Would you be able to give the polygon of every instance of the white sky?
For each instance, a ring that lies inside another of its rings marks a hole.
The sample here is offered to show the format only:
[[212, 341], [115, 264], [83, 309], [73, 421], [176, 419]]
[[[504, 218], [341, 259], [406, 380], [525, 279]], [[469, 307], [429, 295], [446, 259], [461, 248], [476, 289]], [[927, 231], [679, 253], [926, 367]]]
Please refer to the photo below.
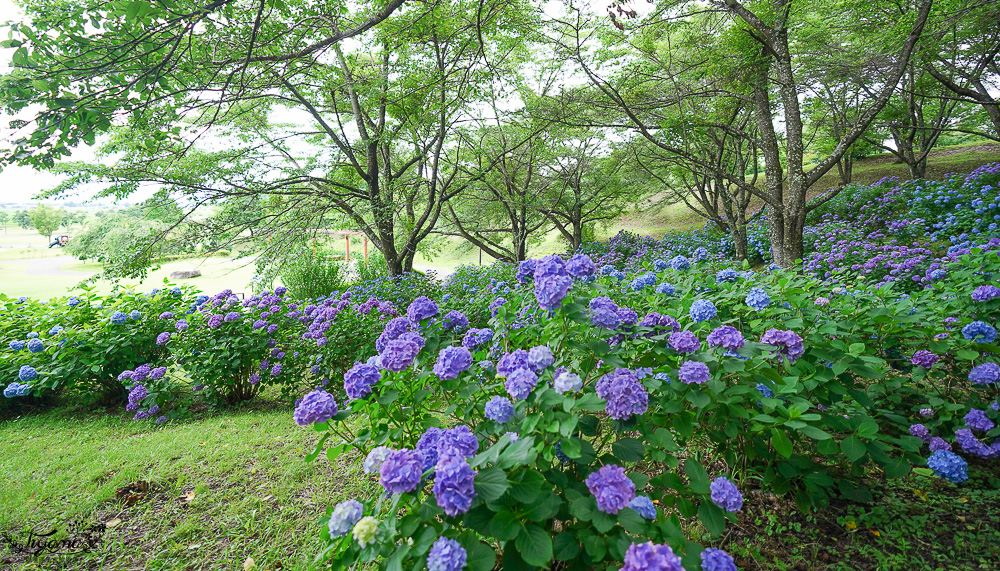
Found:
[[[29, 167], [7, 166], [0, 174], [0, 206], [4, 203], [31, 203], [35, 195], [43, 191], [50, 189], [59, 183], [61, 178], [45, 172], [37, 171]], [[0, 22], [15, 21], [20, 19], [21, 15], [19, 8], [12, 0], [0, 0]], [[93, 160], [94, 155], [91, 149], [82, 145], [74, 151], [71, 160]], [[590, 4], [595, 13], [604, 14], [609, 0], [583, 0], [583, 3]], [[0, 49], [0, 74], [7, 72], [10, 56], [13, 50]], [[11, 118], [0, 112], [0, 138], [9, 134], [7, 123]], [[632, 7], [644, 15], [650, 10], [649, 4], [643, 0], [635, 0]], [[88, 196], [68, 197], [64, 200], [83, 202]], [[134, 202], [138, 197], [133, 196], [129, 202]], [[64, 201], [55, 201], [56, 204]]]

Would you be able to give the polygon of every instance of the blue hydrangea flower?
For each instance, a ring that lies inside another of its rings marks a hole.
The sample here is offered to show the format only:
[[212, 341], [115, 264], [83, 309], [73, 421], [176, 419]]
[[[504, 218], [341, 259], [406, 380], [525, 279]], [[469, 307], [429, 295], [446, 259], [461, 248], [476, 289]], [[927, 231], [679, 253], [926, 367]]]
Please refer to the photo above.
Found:
[[373, 387], [381, 381], [381, 374], [377, 366], [356, 362], [353, 367], [344, 374], [344, 386], [345, 392], [348, 398], [348, 402], [365, 397], [373, 392]]
[[420, 296], [413, 301], [407, 309], [407, 315], [411, 321], [415, 324], [438, 314], [439, 310], [438, 305], [432, 300], [426, 296]]
[[697, 299], [692, 305], [688, 313], [695, 322], [701, 322], [715, 318], [717, 314], [717, 310], [715, 306], [711, 301], [704, 299]]
[[448, 346], [441, 350], [437, 360], [433, 368], [435, 375], [442, 380], [448, 380], [455, 379], [462, 372], [469, 369], [472, 364], [472, 356], [469, 350], [462, 346]]
[[307, 394], [302, 400], [296, 408], [294, 412], [294, 420], [300, 426], [305, 426], [315, 423], [322, 423], [327, 421], [337, 414], [338, 408], [333, 396], [325, 391], [317, 389]]
[[629, 503], [629, 507], [638, 513], [642, 518], [649, 520], [655, 520], [656, 516], [656, 509], [652, 501], [648, 496], [642, 495], [638, 495]]
[[626, 475], [624, 469], [616, 465], [609, 464], [590, 474], [586, 480], [586, 485], [595, 498], [600, 511], [614, 515], [627, 506], [635, 496], [635, 484]]
[[637, 292], [654, 285], [656, 283], [657, 277], [654, 272], [648, 272], [634, 278], [629, 286], [631, 290]]
[[753, 309], [757, 311], [760, 311], [767, 307], [772, 301], [765, 290], [759, 287], [753, 287], [748, 293], [745, 299], [746, 304]]
[[774, 398], [774, 394], [772, 389], [766, 385], [762, 383], [758, 383], [756, 386], [757, 390], [766, 398]]
[[971, 297], [974, 301], [983, 302], [1000, 297], [1000, 289], [993, 285], [978, 286], [972, 293]]
[[388, 493], [401, 493], [415, 490], [421, 481], [424, 470], [424, 455], [420, 450], [402, 449], [389, 452], [380, 468], [380, 483]]
[[590, 300], [589, 307], [593, 325], [599, 327], [612, 330], [618, 328], [621, 324], [621, 318], [618, 312], [618, 305], [608, 297], [598, 297]]
[[667, 262], [661, 259], [656, 259], [653, 263], [654, 269], [658, 272], [666, 270], [669, 267]]
[[707, 259], [708, 253], [707, 248], [702, 246], [695, 249], [693, 256], [694, 261], [703, 261]]
[[428, 571], [460, 571], [466, 566], [467, 558], [467, 554], [465, 550], [458, 541], [444, 537], [439, 537], [434, 543], [427, 557], [427, 565]]
[[370, 474], [379, 472], [384, 461], [385, 461], [392, 449], [385, 446], [379, 446], [369, 452], [363, 464], [363, 469], [365, 473]]
[[624, 558], [623, 565], [619, 571], [684, 571], [681, 560], [668, 545], [647, 542], [640, 544], [633, 543], [628, 549]]
[[117, 311], [111, 315], [110, 320], [112, 324], [118, 325], [122, 324], [126, 322], [128, 317], [125, 313]]
[[462, 345], [471, 350], [473, 350], [481, 345], [492, 341], [494, 333], [491, 329], [485, 328], [481, 329], [470, 329], [463, 338]]
[[554, 356], [550, 348], [544, 345], [540, 345], [531, 348], [528, 352], [528, 365], [534, 372], [539, 373], [546, 369], [554, 363]]
[[44, 347], [43, 343], [41, 339], [33, 338], [28, 341], [27, 346], [28, 350], [33, 353], [38, 353], [43, 351]]
[[997, 339], [997, 333], [996, 329], [982, 321], [974, 321], [964, 327], [961, 331], [965, 339], [983, 343], [991, 343]]
[[610, 417], [617, 420], [624, 420], [636, 415], [645, 413], [648, 407], [648, 393], [634, 372], [628, 369], [618, 368], [612, 373], [604, 375], [597, 383], [595, 389], [598, 396], [607, 402], [607, 411]]
[[504, 355], [497, 364], [497, 374], [502, 377], [505, 377], [520, 369], [526, 369], [530, 368], [528, 360], [529, 357], [528, 352], [522, 349], [518, 349], [510, 353]]
[[582, 389], [582, 378], [577, 374], [566, 371], [563, 371], [555, 376], [553, 383], [554, 390], [558, 393], [577, 392]]
[[504, 384], [505, 388], [512, 398], [516, 400], [524, 400], [537, 385], [538, 381], [537, 375], [529, 369], [525, 368], [520, 368], [508, 375]]
[[677, 271], [686, 270], [690, 268], [690, 262], [686, 257], [678, 255], [673, 258], [668, 262], [668, 266], [672, 269]]
[[534, 277], [535, 268], [536, 264], [536, 260], [524, 260], [519, 263], [515, 277], [517, 281], [523, 284], [531, 281]]
[[358, 500], [348, 500], [337, 505], [334, 509], [329, 521], [328, 526], [331, 537], [342, 537], [347, 535], [353, 528], [363, 515], [363, 506]]
[[441, 452], [435, 467], [435, 476], [433, 488], [433, 492], [438, 505], [448, 515], [453, 517], [467, 512], [476, 496], [474, 485], [474, 479], [477, 472], [473, 471], [464, 457], [458, 450], [452, 448]]
[[986, 415], [983, 410], [973, 408], [965, 415], [964, 420], [967, 426], [972, 429], [982, 432], [986, 432], [992, 429], [995, 425]]
[[547, 310], [553, 310], [559, 307], [572, 286], [572, 279], [565, 275], [551, 275], [540, 277], [536, 274], [535, 279], [535, 295], [540, 307]]
[[443, 325], [446, 329], [450, 329], [460, 333], [470, 326], [467, 316], [461, 312], [456, 310], [452, 310], [443, 318]]
[[404, 339], [394, 339], [386, 344], [385, 350], [380, 355], [382, 364], [385, 369], [390, 371], [397, 372], [403, 371], [412, 364], [416, 356], [420, 350], [420, 345], [415, 341]]
[[969, 374], [969, 380], [975, 384], [981, 385], [997, 383], [1000, 378], [1000, 365], [990, 362], [974, 367]]
[[567, 261], [565, 267], [566, 271], [571, 278], [588, 278], [592, 276], [596, 273], [596, 266], [588, 255], [584, 254], [576, 254]]
[[710, 370], [706, 364], [698, 361], [686, 361], [681, 366], [678, 372], [678, 379], [685, 384], [702, 384], [708, 381], [711, 377]]
[[742, 507], [743, 503], [743, 499], [742, 495], [734, 483], [725, 477], [717, 477], [710, 485], [710, 495], [711, 499], [715, 504], [729, 512], [739, 511]]
[[730, 268], [726, 268], [717, 272], [716, 277], [716, 283], [732, 283], [736, 282], [739, 277], [739, 275], [737, 271]]
[[679, 331], [670, 333], [668, 340], [668, 345], [675, 350], [681, 353], [692, 353], [700, 350], [700, 341], [695, 334], [689, 331]]
[[939, 477], [956, 484], [968, 480], [967, 469], [968, 465], [966, 461], [956, 454], [946, 450], [936, 450], [928, 459], [928, 465], [934, 472]]
[[665, 295], [670, 296], [674, 294], [675, 290], [674, 286], [666, 282], [662, 282], [656, 286], [655, 291], [656, 293]]
[[494, 396], [485, 406], [485, 417], [501, 424], [508, 422], [514, 416], [514, 407], [510, 400], [501, 396]]
[[18, 376], [19, 380], [25, 383], [29, 383], [37, 378], [37, 371], [32, 367], [28, 365], [24, 365], [19, 368]]
[[136, 310], [132, 310], [129, 315], [129, 317], [133, 320], [140, 320], [142, 315], [140, 311]]

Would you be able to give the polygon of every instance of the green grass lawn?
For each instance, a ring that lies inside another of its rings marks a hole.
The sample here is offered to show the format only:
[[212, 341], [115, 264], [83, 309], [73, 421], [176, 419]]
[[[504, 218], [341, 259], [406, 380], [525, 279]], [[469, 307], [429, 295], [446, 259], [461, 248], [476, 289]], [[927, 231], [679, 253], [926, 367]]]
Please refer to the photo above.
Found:
[[[245, 407], [159, 427], [152, 423], [131, 421], [121, 409], [112, 412], [55, 410], [0, 423], [0, 435], [5, 443], [0, 462], [0, 477], [5, 483], [0, 502], [0, 530], [24, 538], [28, 530], [59, 529], [61, 538], [71, 526], [108, 525], [97, 550], [63, 561], [50, 555], [33, 559], [13, 553], [0, 542], [0, 568], [123, 569], [241, 569], [249, 557], [262, 569], [305, 569], [321, 547], [317, 519], [323, 516], [327, 507], [345, 499], [372, 495], [378, 487], [374, 479], [361, 473], [350, 453], [332, 463], [323, 456], [309, 464], [302, 457], [313, 449], [318, 433], [293, 424], [290, 403], [261, 401]], [[128, 494], [148, 482], [148, 491]]]

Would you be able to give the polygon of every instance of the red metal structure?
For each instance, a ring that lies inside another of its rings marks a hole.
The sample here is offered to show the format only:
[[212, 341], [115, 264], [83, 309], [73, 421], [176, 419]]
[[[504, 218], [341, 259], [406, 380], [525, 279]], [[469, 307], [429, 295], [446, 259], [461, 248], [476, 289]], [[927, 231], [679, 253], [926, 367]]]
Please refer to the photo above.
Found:
[[363, 246], [364, 260], [367, 261], [368, 253], [368, 244], [367, 235], [363, 232], [356, 231], [336, 230], [315, 229], [310, 231], [320, 234], [344, 236], [345, 240], [345, 254], [343, 258], [346, 261], [350, 261], [350, 240], [351, 236], [363, 236]]

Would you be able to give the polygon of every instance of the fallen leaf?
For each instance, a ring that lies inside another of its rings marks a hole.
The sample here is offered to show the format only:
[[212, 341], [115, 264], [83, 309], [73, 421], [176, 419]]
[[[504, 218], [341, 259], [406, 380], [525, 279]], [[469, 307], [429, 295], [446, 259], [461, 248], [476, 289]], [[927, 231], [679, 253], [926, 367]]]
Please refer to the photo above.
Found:
[[256, 567], [256, 565], [255, 561], [253, 557], [248, 557], [243, 564], [243, 569], [244, 571], [248, 571]]
[[183, 497], [186, 503], [190, 503], [196, 496], [197, 495], [193, 492], [184, 495]]
[[107, 521], [105, 525], [106, 525], [107, 528], [112, 528], [122, 523], [122, 520], [119, 518], [114, 518], [114, 519]]
[[265, 502], [271, 499], [273, 499], [273, 495], [269, 495], [261, 499], [262, 502]]

